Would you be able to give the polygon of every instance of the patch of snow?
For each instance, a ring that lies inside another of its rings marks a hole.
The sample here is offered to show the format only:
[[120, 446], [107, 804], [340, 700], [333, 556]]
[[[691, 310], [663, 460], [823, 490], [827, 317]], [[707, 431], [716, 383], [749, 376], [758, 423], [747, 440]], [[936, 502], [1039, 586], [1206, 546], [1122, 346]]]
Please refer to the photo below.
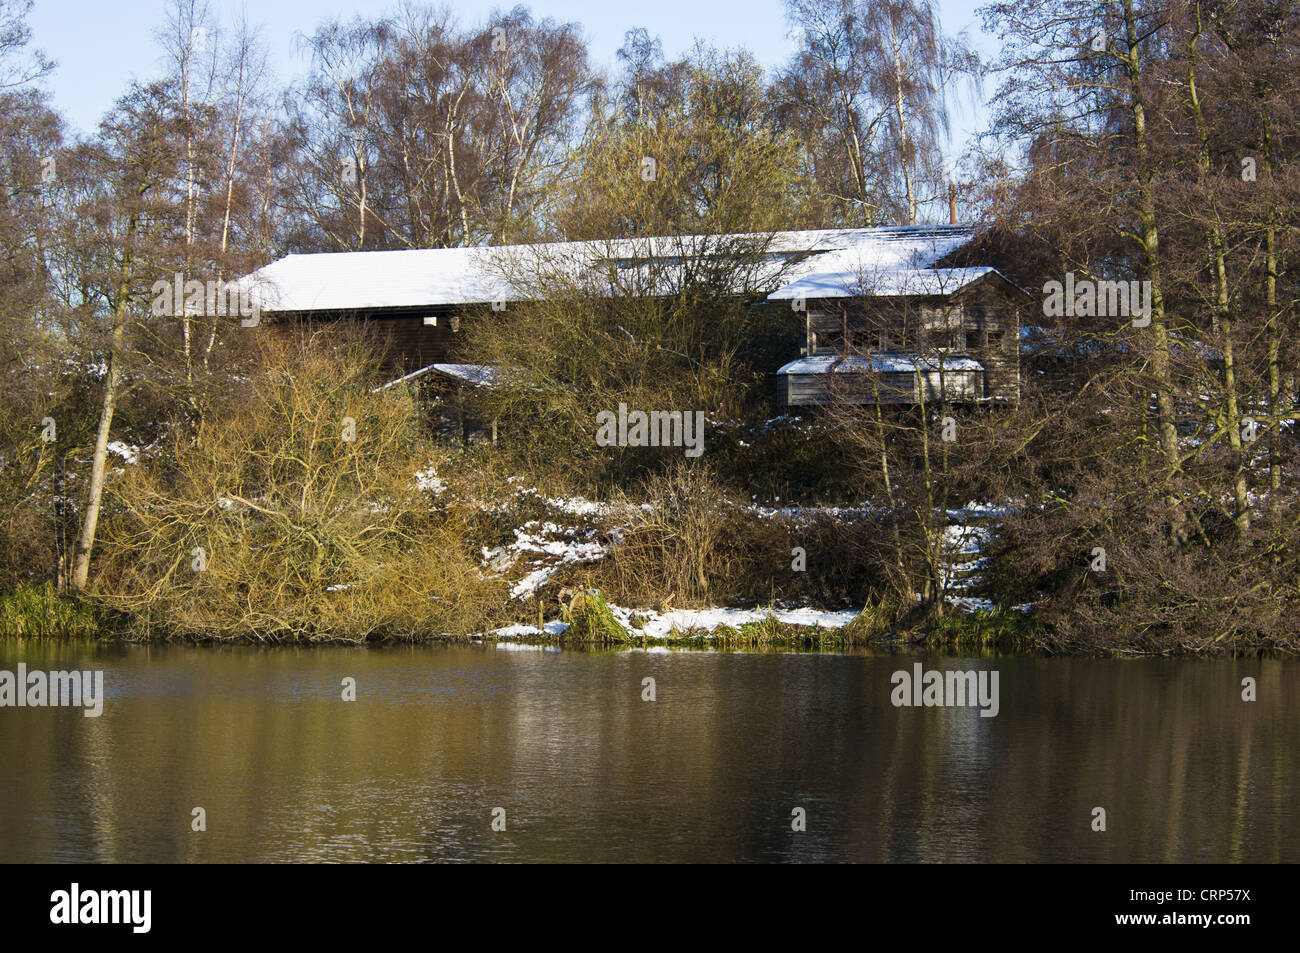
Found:
[[579, 516], [602, 515], [610, 511], [611, 505], [607, 503], [598, 502], [587, 500], [581, 497], [566, 497], [562, 498], [547, 499], [547, 503], [552, 507], [570, 515]]
[[545, 623], [543, 628], [539, 629], [533, 625], [517, 623], [494, 630], [488, 634], [499, 638], [510, 638], [533, 637], [544, 635], [556, 635], [561, 634], [569, 628], [569, 624], [558, 620], [553, 620]]
[[[559, 568], [569, 564], [595, 561], [604, 557], [608, 551], [605, 545], [592, 539], [597, 531], [593, 528], [584, 532], [578, 527], [560, 526], [554, 523], [534, 520], [513, 530], [516, 540], [507, 546], [491, 550], [484, 548], [482, 552], [483, 562], [495, 572], [503, 572], [512, 566], [525, 553], [537, 554], [545, 558], [532, 560], [534, 569], [511, 588], [511, 600], [530, 597], [546, 584]], [[585, 540], [574, 538], [585, 535]]]
[[[642, 634], [651, 638], [665, 638], [675, 631], [682, 632], [694, 629], [712, 631], [722, 624], [736, 629], [747, 623], [759, 621], [770, 615], [787, 624], [828, 628], [840, 628], [852, 621], [858, 614], [857, 610], [835, 611], [807, 608], [782, 609], [778, 608], [743, 609], [731, 608], [685, 609], [659, 613], [649, 610], [636, 610], [610, 605], [611, 612], [632, 634]], [[631, 620], [633, 615], [639, 616], [644, 624], [639, 628], [632, 627]]]
[[140, 447], [126, 444], [121, 441], [112, 441], [107, 445], [107, 449], [111, 452], [121, 457], [126, 463], [134, 465], [138, 463], [140, 451]]
[[974, 555], [980, 553], [990, 540], [992, 535], [990, 530], [984, 527], [961, 524], [951, 524], [944, 527], [943, 538], [944, 551], [951, 556], [962, 555]]
[[447, 483], [436, 475], [436, 467], [431, 465], [425, 469], [416, 472], [415, 476], [417, 487], [422, 490], [429, 491], [436, 495], [440, 494], [446, 489]]
[[512, 587], [510, 594], [512, 600], [529, 597], [533, 595], [547, 583], [558, 567], [546, 567], [530, 573]]
[[965, 521], [984, 518], [988, 519], [1005, 517], [1013, 511], [1012, 507], [1006, 504], [997, 504], [988, 502], [970, 501], [961, 508], [947, 511], [947, 515], [951, 519]]
[[447, 376], [470, 383], [476, 386], [490, 387], [497, 382], [499, 376], [495, 367], [488, 365], [438, 363], [429, 366], [434, 370]]
[[878, 512], [870, 503], [865, 503], [860, 507], [810, 506], [791, 506], [775, 508], [754, 504], [747, 505], [744, 510], [765, 519], [778, 518], [800, 522], [820, 516], [849, 520], [870, 518]]

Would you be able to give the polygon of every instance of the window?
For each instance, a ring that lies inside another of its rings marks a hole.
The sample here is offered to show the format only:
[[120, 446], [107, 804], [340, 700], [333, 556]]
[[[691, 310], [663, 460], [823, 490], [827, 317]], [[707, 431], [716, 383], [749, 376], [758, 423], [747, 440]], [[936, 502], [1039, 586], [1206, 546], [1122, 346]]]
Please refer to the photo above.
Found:
[[961, 306], [933, 307], [922, 308], [922, 327], [927, 343], [937, 348], [958, 351], [966, 351], [966, 337], [963, 310]]

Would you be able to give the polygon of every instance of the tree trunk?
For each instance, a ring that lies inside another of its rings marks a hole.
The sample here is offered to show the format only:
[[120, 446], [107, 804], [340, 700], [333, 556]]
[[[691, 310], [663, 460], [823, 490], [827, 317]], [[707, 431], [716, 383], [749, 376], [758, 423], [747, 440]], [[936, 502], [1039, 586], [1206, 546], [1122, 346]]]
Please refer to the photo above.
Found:
[[1124, 0], [1123, 11], [1126, 33], [1125, 65], [1130, 83], [1131, 97], [1129, 108], [1134, 124], [1134, 144], [1137, 155], [1138, 215], [1141, 228], [1140, 243], [1143, 255], [1146, 278], [1151, 284], [1151, 326], [1153, 333], [1153, 365], [1157, 394], [1157, 415], [1160, 445], [1166, 461], [1166, 501], [1171, 511], [1171, 530], [1176, 541], [1185, 542], [1188, 536], [1186, 521], [1175, 483], [1181, 464], [1176, 428], [1171, 373], [1171, 356], [1161, 276], [1158, 227], [1155, 214], [1154, 185], [1147, 134], [1137, 16], [1132, 0]]
[[88, 581], [90, 559], [95, 539], [105, 477], [107, 449], [121, 373], [121, 355], [123, 347], [126, 315], [125, 293], [123, 293], [114, 316], [109, 357], [87, 494], [87, 502], [82, 525], [75, 551], [71, 582], [71, 589], [81, 591]]

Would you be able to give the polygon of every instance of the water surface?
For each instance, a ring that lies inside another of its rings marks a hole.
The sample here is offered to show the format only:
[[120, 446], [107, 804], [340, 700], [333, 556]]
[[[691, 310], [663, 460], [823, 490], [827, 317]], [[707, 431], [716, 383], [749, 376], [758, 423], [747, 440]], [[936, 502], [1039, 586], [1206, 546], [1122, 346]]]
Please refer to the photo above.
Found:
[[[355, 648], [142, 647], [0, 642], [0, 669], [103, 669], [107, 699], [99, 719], [72, 708], [0, 708], [0, 861], [197, 862], [501, 860], [520, 861], [1277, 862], [1299, 860], [1300, 808], [1292, 753], [1300, 749], [1300, 661], [1286, 659], [1124, 660], [928, 657], [926, 668], [998, 670], [1001, 712], [983, 719], [976, 708], [897, 708], [890, 703], [892, 673], [923, 659], [909, 655], [753, 654], [510, 650], [488, 645]], [[1241, 679], [1258, 678], [1258, 701], [1241, 701]], [[357, 701], [341, 701], [343, 678], [356, 679]], [[1107, 810], [1107, 831], [1092, 831], [1093, 808]], [[206, 810], [207, 831], [191, 831], [193, 808]], [[794, 808], [806, 811], [806, 831], [791, 830]], [[504, 808], [506, 830], [492, 831], [493, 809]], [[646, 677], [655, 678], [655, 702], [641, 700]]]

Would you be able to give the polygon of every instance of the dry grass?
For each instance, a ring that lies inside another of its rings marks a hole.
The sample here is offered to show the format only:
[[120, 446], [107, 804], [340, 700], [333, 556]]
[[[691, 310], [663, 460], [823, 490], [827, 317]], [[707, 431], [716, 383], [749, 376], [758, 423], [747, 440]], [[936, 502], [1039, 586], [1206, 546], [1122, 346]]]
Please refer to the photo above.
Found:
[[[592, 572], [616, 603], [664, 609], [724, 604], [760, 604], [779, 601], [846, 607], [857, 606], [881, 584], [879, 539], [882, 529], [875, 520], [863, 517], [846, 518], [824, 513], [801, 513], [796, 516], [762, 516], [738, 500], [704, 464], [682, 462], [648, 481], [639, 496], [647, 505], [625, 498], [621, 526], [610, 534], [616, 541], [609, 557]], [[804, 569], [795, 568], [795, 548], [803, 549]]]
[[706, 604], [716, 593], [719, 582], [736, 574], [731, 555], [724, 543], [736, 506], [705, 465], [679, 462], [666, 471], [648, 479], [643, 495], [650, 505], [643, 508], [630, 499], [623, 500], [629, 523], [620, 529], [619, 540], [601, 568], [605, 581], [617, 601], [636, 605], [683, 606]]

